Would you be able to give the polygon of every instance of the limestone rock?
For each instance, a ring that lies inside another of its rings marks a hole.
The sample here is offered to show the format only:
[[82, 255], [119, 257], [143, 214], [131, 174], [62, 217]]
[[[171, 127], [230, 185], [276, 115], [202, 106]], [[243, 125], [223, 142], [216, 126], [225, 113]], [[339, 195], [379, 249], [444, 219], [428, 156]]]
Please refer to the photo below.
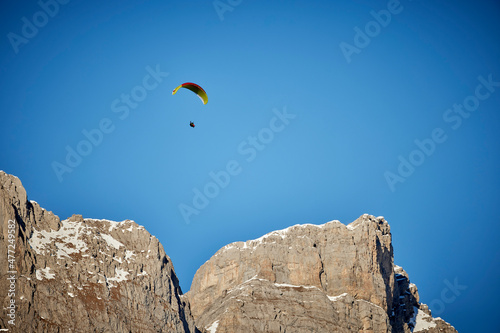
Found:
[[409, 278], [402, 268], [393, 264], [393, 251], [389, 224], [383, 218], [365, 214], [347, 226], [335, 220], [322, 225], [296, 225], [283, 230], [272, 232], [254, 240], [229, 244], [221, 249], [197, 271], [187, 295], [197, 327], [211, 333], [238, 332], [356, 332], [416, 332], [424, 328], [431, 332], [435, 329], [457, 332], [443, 320], [433, 319], [419, 302], [418, 292], [415, 285], [409, 283]]
[[457, 333], [452, 326], [439, 318], [433, 318], [427, 306], [420, 302], [418, 290], [402, 267], [394, 265], [390, 228], [384, 218], [365, 214], [347, 226], [336, 220], [320, 225], [304, 224], [273, 232], [254, 240], [232, 243], [222, 248], [196, 272], [189, 292], [182, 295], [172, 262], [157, 239], [132, 220], [117, 222], [101, 219], [89, 219], [77, 214], [63, 221], [51, 212], [42, 208], [34, 201], [28, 201], [26, 192], [18, 178], [0, 171], [0, 246], [6, 255], [0, 255], [0, 293], [3, 306], [0, 318], [0, 329], [16, 332], [104, 332], [261, 333], [351, 332], [362, 333]]
[[[0, 171], [0, 248], [5, 252], [9, 243], [15, 248], [14, 259], [9, 268], [6, 256], [0, 256], [0, 293], [3, 305], [15, 302], [15, 326], [9, 323], [8, 308], [0, 317], [0, 328], [7, 328], [14, 332], [197, 332], [188, 304], [182, 299], [179, 284], [171, 261], [158, 240], [135, 222], [128, 220], [117, 222], [105, 220], [85, 219], [79, 214], [62, 221], [52, 213], [45, 210], [33, 201], [27, 201], [26, 192], [17, 178]], [[11, 276], [16, 277], [14, 286], [6, 278]], [[8, 297], [8, 290], [14, 288], [14, 297]], [[14, 230], [16, 237], [9, 236], [9, 230]]]

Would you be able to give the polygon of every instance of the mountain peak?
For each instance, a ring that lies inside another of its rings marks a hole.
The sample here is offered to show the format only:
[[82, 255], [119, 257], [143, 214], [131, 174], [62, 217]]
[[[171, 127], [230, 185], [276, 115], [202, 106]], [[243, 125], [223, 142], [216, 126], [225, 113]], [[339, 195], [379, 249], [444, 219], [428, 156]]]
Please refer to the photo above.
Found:
[[[12, 286], [7, 278], [15, 275], [15, 293], [8, 301], [15, 306], [14, 320], [5, 315], [0, 318], [0, 328], [16, 332], [49, 331], [175, 332], [184, 333], [283, 332], [402, 332], [455, 333], [456, 329], [439, 318], [433, 318], [427, 306], [420, 302], [417, 288], [403, 268], [394, 264], [390, 227], [385, 218], [364, 214], [347, 226], [336, 220], [319, 225], [300, 224], [268, 233], [256, 239], [228, 244], [215, 253], [195, 274], [190, 291], [183, 295], [172, 263], [159, 241], [142, 226], [131, 220], [117, 222], [104, 219], [85, 218], [77, 213], [62, 221], [55, 214], [42, 208], [34, 201], [28, 201], [25, 189], [17, 178], [0, 171], [0, 246], [5, 248], [11, 243], [15, 244], [15, 261], [11, 262], [4, 256], [0, 256], [0, 291], [6, 296]], [[15, 238], [4, 236], [15, 233]]]
[[[7, 316], [0, 317], [0, 327], [20, 332], [49, 331], [75, 331], [152, 332], [160, 331], [197, 333], [188, 305], [180, 297], [182, 293], [171, 260], [165, 253], [162, 245], [145, 228], [130, 220], [119, 222], [102, 219], [92, 219], [76, 214], [60, 222], [58, 217], [42, 208], [34, 201], [27, 201], [24, 189], [18, 179], [2, 173], [0, 177], [0, 216], [1, 220], [0, 235], [6, 235], [8, 225], [14, 226], [16, 233], [16, 262], [9, 270], [16, 272], [16, 294], [14, 298], [17, 319], [14, 326], [5, 320]], [[2, 256], [0, 261], [1, 275], [5, 277], [6, 259]], [[0, 291], [8, 290], [7, 279], [0, 280]], [[6, 239], [2, 238], [0, 242], [7, 249]]]
[[[186, 295], [190, 302], [193, 315], [199, 328], [209, 330], [216, 325], [218, 333], [239, 331], [272, 332], [292, 331], [297, 332], [324, 331], [347, 332], [416, 332], [425, 326], [431, 332], [457, 332], [448, 324], [431, 317], [426, 306], [420, 303], [416, 286], [409, 283], [408, 276], [401, 267], [393, 264], [393, 251], [389, 224], [383, 217], [364, 214], [347, 226], [336, 220], [319, 225], [309, 224], [296, 225], [268, 233], [256, 239], [226, 245], [197, 270], [190, 289]], [[431, 318], [430, 325], [424, 325]]]

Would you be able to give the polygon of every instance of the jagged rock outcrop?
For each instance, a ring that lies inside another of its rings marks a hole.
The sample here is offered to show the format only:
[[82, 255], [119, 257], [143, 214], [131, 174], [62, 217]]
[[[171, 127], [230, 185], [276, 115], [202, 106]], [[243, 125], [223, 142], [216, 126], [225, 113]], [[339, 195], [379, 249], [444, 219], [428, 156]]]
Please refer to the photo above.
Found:
[[393, 264], [393, 253], [389, 224], [381, 217], [376, 217], [365, 214], [347, 226], [335, 220], [322, 225], [298, 225], [270, 233], [258, 239], [230, 244], [221, 249], [196, 272], [190, 290], [187, 294], [197, 327], [211, 333], [240, 332], [402, 332], [456, 332], [454, 328], [440, 319], [434, 319], [425, 305], [420, 303], [416, 286], [409, 283], [409, 278], [403, 269]]
[[[0, 292], [3, 308], [0, 318], [0, 328], [16, 332], [197, 332], [189, 306], [181, 297], [181, 290], [170, 259], [157, 239], [133, 221], [116, 222], [105, 220], [83, 219], [81, 215], [74, 215], [69, 219], [62, 221], [52, 213], [40, 207], [36, 202], [27, 200], [26, 192], [18, 178], [0, 171], [0, 247], [4, 253], [0, 257]], [[14, 250], [7, 255], [8, 244]], [[14, 301], [15, 312], [8, 307]]]
[[427, 306], [420, 302], [417, 288], [402, 268], [394, 265], [390, 228], [384, 218], [365, 214], [347, 226], [335, 220], [321, 225], [304, 224], [273, 232], [254, 240], [229, 244], [221, 249], [197, 271], [189, 293], [182, 295], [172, 263], [157, 239], [133, 221], [112, 222], [108, 220], [88, 219], [76, 214], [63, 221], [33, 201], [29, 201], [19, 179], [0, 171], [0, 247], [4, 253], [0, 257], [0, 292], [2, 303], [0, 331], [21, 332], [165, 332], [202, 333], [276, 332], [285, 333], [319, 332], [396, 333], [402, 332], [456, 333], [455, 329], [440, 318], [433, 318]]

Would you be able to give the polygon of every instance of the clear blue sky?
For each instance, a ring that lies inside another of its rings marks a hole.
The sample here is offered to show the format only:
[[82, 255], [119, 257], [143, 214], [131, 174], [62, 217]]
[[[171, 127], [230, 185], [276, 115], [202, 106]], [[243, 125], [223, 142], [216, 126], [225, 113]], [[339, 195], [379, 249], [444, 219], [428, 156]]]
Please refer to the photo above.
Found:
[[[7, 0], [1, 4], [0, 83], [0, 169], [20, 177], [31, 198], [64, 219], [75, 212], [91, 218], [133, 219], [159, 238], [172, 260], [184, 291], [188, 290], [195, 271], [222, 246], [231, 242], [256, 238], [270, 231], [301, 223], [323, 223], [335, 219], [347, 224], [364, 213], [385, 216], [392, 228], [395, 262], [405, 268], [419, 288], [422, 301], [461, 332], [495, 331], [497, 327], [499, 266], [500, 146], [500, 5], [494, 0], [478, 2], [462, 1], [304, 1], [68, 1], [64, 3]], [[196, 82], [206, 89], [210, 100], [206, 106], [190, 91], [182, 90], [172, 97], [171, 92], [180, 82]]]

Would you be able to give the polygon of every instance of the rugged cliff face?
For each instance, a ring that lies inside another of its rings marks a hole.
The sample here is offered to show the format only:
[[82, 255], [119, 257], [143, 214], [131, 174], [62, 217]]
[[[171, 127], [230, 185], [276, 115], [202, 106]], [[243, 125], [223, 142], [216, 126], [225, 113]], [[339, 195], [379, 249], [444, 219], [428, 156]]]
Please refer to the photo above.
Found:
[[[197, 332], [189, 307], [181, 298], [181, 291], [170, 259], [157, 239], [133, 221], [116, 222], [105, 220], [84, 219], [79, 214], [61, 222], [58, 217], [40, 207], [36, 202], [27, 200], [26, 193], [18, 178], [0, 171], [0, 248], [3, 253], [0, 257], [0, 293], [4, 309], [0, 318], [0, 328], [7, 328], [13, 332]], [[12, 257], [5, 256], [9, 243], [14, 251], [10, 253]], [[7, 307], [14, 300], [15, 312]], [[16, 237], [9, 237], [9, 229]], [[10, 297], [9, 289], [15, 293]]]
[[455, 333], [456, 329], [439, 318], [433, 318], [426, 305], [419, 302], [418, 290], [401, 267], [394, 265], [390, 228], [384, 218], [364, 215], [346, 226], [336, 220], [320, 225], [298, 225], [270, 233], [254, 240], [229, 244], [221, 249], [197, 271], [189, 293], [182, 295], [172, 263], [157, 239], [133, 221], [114, 222], [107, 220], [85, 219], [79, 214], [62, 221], [33, 201], [29, 201], [19, 179], [0, 171], [0, 268], [0, 292], [2, 303], [0, 318], [0, 331], [21, 332], [165, 332], [202, 333], [273, 332], [279, 333], [325, 332], [389, 333], [404, 332]]
[[381, 217], [364, 215], [346, 226], [336, 220], [322, 225], [298, 225], [270, 233], [258, 239], [230, 244], [221, 249], [197, 271], [188, 295], [198, 327], [212, 333], [239, 332], [434, 332], [456, 332], [454, 328], [440, 319], [432, 318], [426, 306], [419, 303], [417, 287], [409, 282], [409, 278], [402, 268], [393, 265], [393, 253], [389, 224]]

